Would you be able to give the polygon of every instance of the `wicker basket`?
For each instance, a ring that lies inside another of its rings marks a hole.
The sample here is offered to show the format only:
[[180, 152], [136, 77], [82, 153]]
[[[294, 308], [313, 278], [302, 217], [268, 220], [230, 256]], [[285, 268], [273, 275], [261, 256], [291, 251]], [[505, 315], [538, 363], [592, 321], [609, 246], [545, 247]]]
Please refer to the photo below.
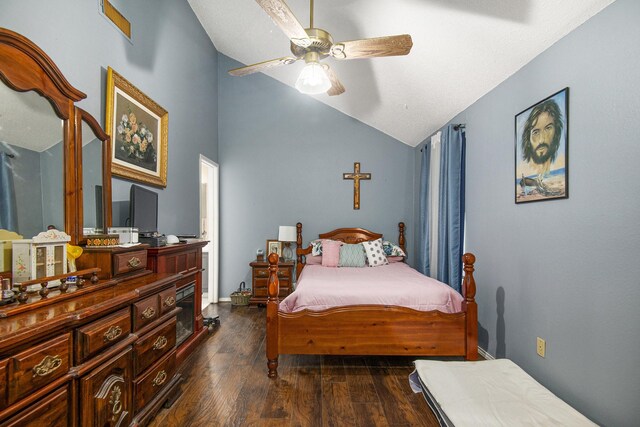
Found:
[[246, 289], [245, 282], [241, 282], [238, 290], [230, 294], [231, 301], [233, 306], [244, 306], [248, 305], [251, 297], [251, 291]]
[[243, 294], [239, 292], [235, 292], [230, 295], [232, 305], [235, 306], [245, 306], [249, 304], [249, 301], [251, 297], [251, 294]]

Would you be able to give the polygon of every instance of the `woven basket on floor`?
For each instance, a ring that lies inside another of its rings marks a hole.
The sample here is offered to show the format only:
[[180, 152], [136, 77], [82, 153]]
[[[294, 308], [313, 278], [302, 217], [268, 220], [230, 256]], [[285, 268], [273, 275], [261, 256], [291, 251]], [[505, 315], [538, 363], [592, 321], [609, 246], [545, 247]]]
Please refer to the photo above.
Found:
[[249, 301], [251, 297], [251, 294], [243, 294], [239, 292], [235, 292], [230, 295], [232, 305], [237, 306], [245, 306], [249, 304]]

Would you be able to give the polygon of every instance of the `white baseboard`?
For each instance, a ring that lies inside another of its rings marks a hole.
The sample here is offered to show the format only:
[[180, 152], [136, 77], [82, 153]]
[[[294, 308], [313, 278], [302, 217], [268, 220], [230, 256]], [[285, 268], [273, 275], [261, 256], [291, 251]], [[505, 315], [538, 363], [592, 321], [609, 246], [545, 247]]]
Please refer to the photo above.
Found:
[[231, 298], [229, 297], [221, 297], [217, 300], [219, 300], [219, 302], [231, 302]]
[[495, 358], [485, 350], [478, 346], [478, 353], [486, 360], [495, 360]]

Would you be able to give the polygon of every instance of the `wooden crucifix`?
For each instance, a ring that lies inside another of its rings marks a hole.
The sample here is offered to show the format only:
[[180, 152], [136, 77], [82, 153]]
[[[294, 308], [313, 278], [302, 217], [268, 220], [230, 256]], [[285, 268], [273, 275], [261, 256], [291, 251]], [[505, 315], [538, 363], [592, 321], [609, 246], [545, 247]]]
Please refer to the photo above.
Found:
[[355, 161], [354, 166], [354, 173], [344, 173], [342, 178], [346, 180], [350, 179], [354, 180], [354, 205], [353, 210], [360, 210], [360, 180], [371, 180], [371, 173], [360, 173], [360, 163]]

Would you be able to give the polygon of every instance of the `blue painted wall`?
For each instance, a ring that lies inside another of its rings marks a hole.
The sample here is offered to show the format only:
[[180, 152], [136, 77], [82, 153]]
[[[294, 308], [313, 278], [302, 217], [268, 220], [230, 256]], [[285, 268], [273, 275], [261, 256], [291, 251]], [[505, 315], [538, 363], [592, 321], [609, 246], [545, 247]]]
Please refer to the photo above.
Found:
[[[29, 38], [45, 51], [59, 67], [71, 84], [87, 94], [87, 98], [78, 104], [104, 125], [104, 109], [106, 70], [109, 65], [169, 112], [168, 187], [159, 191], [159, 230], [168, 233], [199, 233], [198, 209], [192, 209], [199, 204], [199, 153], [217, 161], [217, 51], [186, 1], [158, 0], [146, 0], [119, 2], [119, 6], [132, 24], [132, 41], [127, 40], [113, 25], [99, 13], [99, 2], [94, 0], [52, 0], [45, 2], [34, 0], [3, 0], [0, 4], [0, 26], [13, 30]], [[113, 177], [113, 200], [128, 200], [131, 182]]]
[[[635, 0], [618, 0], [554, 45], [454, 119], [451, 123], [466, 123], [467, 141], [467, 249], [477, 254], [477, 282], [481, 346], [494, 355], [512, 359], [548, 388], [599, 424], [614, 426], [638, 426], [640, 387], [640, 290], [636, 262], [640, 257], [640, 189], [638, 129], [640, 125], [640, 80], [637, 73], [640, 68], [640, 3]], [[570, 87], [569, 118], [569, 199], [514, 205], [514, 115], [566, 86]], [[547, 339], [547, 353], [544, 359], [535, 354], [537, 336]]]
[[[397, 222], [404, 221], [410, 231], [413, 226], [413, 149], [386, 135], [322, 103], [262, 74], [240, 77], [229, 76], [226, 71], [242, 65], [225, 56], [219, 54], [219, 147], [221, 194], [221, 258], [220, 297], [228, 297], [242, 280], [250, 284], [250, 262], [255, 259], [257, 248], [265, 249], [267, 239], [277, 239], [278, 226], [302, 222], [305, 243], [324, 232], [341, 227], [363, 227], [383, 234], [391, 240], [398, 241]], [[372, 181], [361, 181], [361, 210], [353, 210], [353, 181], [343, 181], [342, 173], [353, 171], [354, 162], [361, 162], [361, 172], [372, 172]], [[408, 253], [412, 254], [411, 239]]]

